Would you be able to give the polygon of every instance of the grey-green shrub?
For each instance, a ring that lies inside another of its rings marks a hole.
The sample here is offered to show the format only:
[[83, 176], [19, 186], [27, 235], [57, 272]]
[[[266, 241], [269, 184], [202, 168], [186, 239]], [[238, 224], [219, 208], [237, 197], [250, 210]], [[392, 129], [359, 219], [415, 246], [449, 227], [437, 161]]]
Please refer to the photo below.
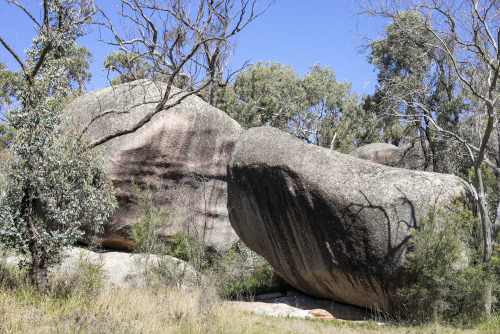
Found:
[[435, 207], [430, 207], [427, 215], [419, 220], [419, 228], [413, 231], [410, 241], [410, 249], [404, 266], [411, 284], [399, 292], [407, 304], [408, 317], [419, 320], [440, 319], [448, 321], [462, 319], [469, 319], [483, 315], [486, 303], [491, 303], [491, 290], [495, 291], [497, 287], [497, 279], [492, 270], [491, 263], [481, 263], [477, 250], [480, 249], [479, 224], [471, 210], [462, 204], [456, 203], [452, 208], [446, 210]]
[[51, 276], [51, 289], [50, 294], [55, 297], [60, 298], [67, 298], [77, 296], [84, 298], [92, 298], [99, 294], [104, 286], [104, 275], [101, 262], [92, 260], [82, 252], [80, 255], [77, 266], [66, 271], [54, 271]]
[[223, 298], [237, 299], [246, 296], [253, 296], [264, 293], [284, 291], [290, 287], [276, 272], [266, 260], [251, 250], [240, 240], [233, 244], [230, 250], [219, 253], [218, 258], [212, 265], [210, 269], [210, 273], [220, 296]]

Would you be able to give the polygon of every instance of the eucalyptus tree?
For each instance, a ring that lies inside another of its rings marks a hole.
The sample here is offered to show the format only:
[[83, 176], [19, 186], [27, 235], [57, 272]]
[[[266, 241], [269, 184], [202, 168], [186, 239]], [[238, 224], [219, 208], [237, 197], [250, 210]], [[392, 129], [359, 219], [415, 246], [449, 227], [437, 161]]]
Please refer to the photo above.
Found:
[[18, 106], [9, 111], [9, 121], [15, 132], [10, 150], [14, 158], [5, 184], [0, 187], [0, 237], [5, 245], [31, 257], [32, 281], [39, 294], [45, 294], [49, 288], [48, 279], [48, 267], [63, 247], [73, 244], [83, 233], [81, 226], [83, 222], [99, 230], [116, 205], [111, 183], [105, 180], [100, 161], [94, 152], [69, 132], [63, 132], [60, 127], [61, 113], [65, 98], [70, 92], [69, 78], [71, 74], [71, 56], [76, 38], [82, 35], [84, 26], [88, 23], [94, 11], [92, 1], [44, 0], [41, 4], [41, 20], [16, 1], [7, 1], [25, 12], [35, 25], [36, 33], [23, 61], [1, 35], [0, 42], [20, 66], [20, 83], [15, 94]]
[[[384, 1], [368, 0], [363, 3], [363, 9], [366, 14], [382, 16], [397, 22], [403, 13], [410, 11], [418, 14], [424, 22], [420, 27], [427, 37], [422, 40], [424, 49], [432, 51], [434, 55], [439, 55], [448, 65], [446, 73], [448, 84], [453, 83], [453, 89], [448, 91], [452, 99], [463, 97], [463, 103], [450, 104], [445, 114], [456, 123], [451, 128], [440, 122], [441, 113], [435, 113], [431, 104], [426, 103], [416, 95], [397, 96], [396, 100], [400, 105], [420, 111], [432, 132], [443, 138], [451, 139], [463, 146], [474, 168], [474, 174], [471, 181], [480, 217], [483, 243], [482, 258], [485, 263], [492, 257], [493, 235], [493, 220], [488, 214], [488, 203], [485, 192], [483, 173], [485, 165], [500, 175], [500, 168], [498, 164], [498, 147], [492, 147], [492, 136], [500, 136], [499, 125], [500, 114], [499, 110], [500, 40], [500, 2], [487, 0], [447, 1], [423, 0]], [[494, 219], [496, 225], [500, 224], [500, 201]], [[430, 95], [428, 87], [423, 86], [424, 94]], [[387, 83], [397, 83], [401, 77]], [[498, 137], [495, 146], [499, 145]]]
[[89, 49], [82, 45], [78, 45], [74, 44], [69, 52], [67, 57], [69, 66], [68, 71], [68, 79], [74, 94], [82, 94], [85, 90], [85, 84], [90, 82], [92, 76], [89, 70], [90, 64], [93, 60], [92, 57], [92, 53]]
[[218, 106], [236, 120], [245, 128], [264, 125], [270, 125], [288, 132], [309, 143], [342, 151], [352, 150], [355, 146], [368, 138], [373, 118], [360, 107], [358, 95], [351, 91], [350, 83], [337, 81], [334, 72], [328, 67], [322, 67], [318, 64], [310, 67], [308, 72], [302, 77], [296, 74], [290, 66], [272, 62], [261, 62], [251, 65], [236, 76], [234, 82], [226, 87], [220, 94]]
[[[426, 169], [432, 169], [434, 156], [427, 144], [432, 142], [426, 118], [422, 116], [422, 109], [400, 103], [401, 100], [417, 99], [423, 103], [427, 104], [430, 87], [433, 49], [428, 47], [427, 41], [433, 37], [426, 28], [424, 19], [417, 12], [407, 11], [398, 14], [385, 28], [385, 33], [384, 37], [371, 42], [370, 47], [369, 61], [376, 66], [378, 73], [378, 84], [372, 101], [376, 101], [374, 113], [382, 117], [382, 121], [389, 120], [390, 126], [404, 125], [403, 136], [410, 137], [419, 135], [426, 160]], [[403, 119], [394, 116], [400, 115]]]
[[104, 68], [109, 71], [113, 71], [118, 73], [118, 76], [113, 77], [110, 82], [113, 85], [129, 82], [140, 79], [145, 79], [151, 76], [151, 67], [148, 62], [144, 60], [135, 52], [124, 52], [116, 51], [104, 57]]
[[274, 62], [259, 62], [255, 64], [251, 64], [236, 76], [233, 82], [220, 92], [218, 107], [225, 111], [245, 128], [259, 126], [267, 124], [286, 131], [293, 116], [299, 113], [301, 109], [305, 108], [305, 92], [299, 82], [299, 78], [292, 67]]
[[290, 124], [290, 132], [312, 144], [344, 152], [348, 152], [357, 146], [367, 142], [374, 119], [361, 108], [358, 95], [351, 90], [351, 84], [347, 82], [338, 82], [332, 69], [327, 66], [323, 67], [319, 64], [309, 67], [309, 71], [299, 80], [299, 84], [305, 92], [303, 108], [298, 113], [292, 117]]
[[[8, 69], [4, 63], [0, 62], [0, 149], [5, 149], [11, 141], [14, 135], [13, 130], [8, 121], [8, 113], [11, 108], [12, 104], [16, 102], [16, 94], [20, 91], [20, 87], [23, 83], [23, 77], [21, 72]], [[88, 71], [92, 57], [92, 53], [84, 46], [75, 44], [71, 48], [66, 57], [68, 66], [67, 73], [68, 84], [72, 89], [65, 93], [68, 97], [67, 101], [76, 95], [84, 93], [86, 83], [90, 82], [91, 75]]]
[[0, 152], [7, 148], [9, 144], [12, 139], [13, 133], [7, 119], [7, 112], [14, 98], [16, 84], [18, 81], [18, 77], [14, 71], [7, 69], [4, 63], [0, 62]]
[[[430, 31], [430, 23], [425, 20], [420, 13], [413, 11], [400, 11], [385, 28], [383, 37], [370, 42], [370, 52], [368, 58], [371, 63], [375, 65], [378, 71], [378, 82], [375, 93], [370, 99], [374, 113], [381, 117], [382, 128], [386, 131], [392, 131], [392, 127], [403, 128], [395, 133], [394, 142], [419, 140], [425, 159], [425, 169], [431, 171], [438, 171], [438, 160], [442, 159], [443, 141], [436, 137], [428, 116], [434, 116], [440, 125], [450, 130], [456, 128], [461, 110], [463, 106], [463, 98], [457, 95], [458, 82], [451, 74], [451, 65], [448, 57], [435, 47], [435, 37]], [[408, 104], [407, 101], [415, 101], [419, 103]]]

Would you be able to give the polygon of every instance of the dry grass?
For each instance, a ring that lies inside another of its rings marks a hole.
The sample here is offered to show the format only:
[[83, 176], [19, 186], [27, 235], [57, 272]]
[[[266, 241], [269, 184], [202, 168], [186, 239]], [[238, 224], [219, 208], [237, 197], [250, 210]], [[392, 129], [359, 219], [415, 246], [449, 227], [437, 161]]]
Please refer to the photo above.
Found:
[[497, 316], [475, 328], [467, 330], [435, 324], [429, 324], [419, 327], [407, 327], [391, 325], [379, 326], [372, 321], [362, 324], [282, 318], [275, 318], [251, 314], [228, 307], [226, 302], [220, 301], [212, 288], [200, 288], [189, 291], [166, 287], [154, 289], [146, 288], [105, 287], [96, 296], [89, 298], [79, 294], [64, 298], [49, 296], [41, 298], [28, 288], [10, 289], [0, 288], [0, 332], [5, 333], [301, 333], [457, 333], [500, 333], [500, 321]]
[[500, 316], [494, 316], [472, 328], [466, 329], [434, 323], [418, 326], [407, 326], [399, 324], [390, 324], [381, 326], [372, 321], [362, 323], [269, 317], [246, 312], [231, 306], [230, 302], [221, 300], [215, 288], [207, 281], [200, 287], [183, 290], [166, 284], [167, 280], [160, 284], [120, 287], [102, 284], [102, 277], [98, 266], [83, 258], [79, 266], [71, 273], [55, 273], [52, 277], [52, 294], [42, 297], [34, 292], [27, 280], [26, 273], [2, 261], [0, 255], [0, 333], [250, 333], [387, 333], [500, 333]]

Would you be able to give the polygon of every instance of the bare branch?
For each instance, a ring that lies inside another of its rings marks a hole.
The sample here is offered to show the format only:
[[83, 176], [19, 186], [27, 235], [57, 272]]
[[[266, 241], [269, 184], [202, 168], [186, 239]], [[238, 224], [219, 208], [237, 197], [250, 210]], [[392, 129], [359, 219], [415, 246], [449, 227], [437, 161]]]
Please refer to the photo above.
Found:
[[18, 7], [25, 12], [28, 17], [39, 27], [37, 28], [42, 28], [42, 26], [27, 9], [16, 1], [14, 0], [5, 0], [5, 1]]
[[0, 41], [2, 44], [16, 60], [20, 65], [24, 73], [26, 73], [26, 70], [24, 62], [23, 62], [17, 54], [0, 35]]

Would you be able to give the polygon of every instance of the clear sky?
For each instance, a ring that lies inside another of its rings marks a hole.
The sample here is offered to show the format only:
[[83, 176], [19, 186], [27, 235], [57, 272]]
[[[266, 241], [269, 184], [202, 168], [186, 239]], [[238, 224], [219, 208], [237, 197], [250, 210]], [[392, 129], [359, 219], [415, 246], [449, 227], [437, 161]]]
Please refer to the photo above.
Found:
[[[307, 73], [308, 66], [318, 63], [332, 67], [337, 76], [337, 81], [351, 81], [353, 90], [358, 93], [369, 93], [373, 92], [375, 74], [372, 67], [366, 60], [366, 55], [358, 53], [358, 47], [366, 42], [359, 35], [366, 35], [375, 39], [383, 28], [384, 23], [379, 19], [353, 15], [359, 11], [354, 1], [342, 0], [278, 0], [267, 12], [253, 22], [237, 35], [237, 46], [231, 62], [231, 68], [238, 68], [247, 60], [254, 62], [261, 60], [278, 62], [292, 66], [297, 73], [302, 74]], [[0, 35], [13, 46], [20, 57], [29, 45], [34, 32], [33, 25], [23, 12], [0, 1]], [[91, 90], [107, 86], [106, 72], [101, 70], [104, 56], [112, 51], [110, 47], [97, 41], [100, 33], [96, 30], [90, 34], [77, 40], [77, 44], [83, 44], [92, 51], [94, 60], [91, 66], [92, 82], [87, 88]], [[0, 60], [5, 61], [10, 69], [18, 69], [17, 63], [0, 44]], [[95, 0], [96, 4], [103, 7], [106, 12], [113, 12], [118, 0]], [[34, 12], [39, 8], [35, 5], [40, 1], [24, 0]], [[261, 4], [266, 0], [260, 0]]]

